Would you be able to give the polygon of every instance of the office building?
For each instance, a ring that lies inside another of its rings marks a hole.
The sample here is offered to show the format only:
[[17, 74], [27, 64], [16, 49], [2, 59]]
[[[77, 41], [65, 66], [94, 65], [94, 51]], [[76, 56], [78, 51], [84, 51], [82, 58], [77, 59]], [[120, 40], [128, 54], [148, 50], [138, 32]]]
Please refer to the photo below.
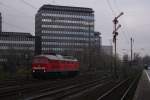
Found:
[[11, 56], [10, 52], [14, 52], [13, 51], [18, 55], [23, 55], [23, 53], [25, 53], [29, 52], [33, 54], [34, 52], [34, 36], [33, 36], [29, 33], [13, 32], [4, 32], [0, 33], [0, 53], [1, 51], [0, 56], [0, 62], [5, 62], [7, 61], [6, 56]]
[[2, 16], [0, 12], [0, 34], [2, 31]]
[[75, 55], [79, 52], [88, 47], [89, 47], [89, 43], [91, 43], [91, 46], [94, 41], [94, 12], [91, 8], [73, 7], [66, 6], [48, 5], [43, 5], [38, 11], [35, 18], [35, 53], [37, 54], [41, 54], [53, 52], [57, 53], [66, 54]]
[[94, 40], [93, 44], [95, 45], [95, 50], [99, 51], [100, 52], [102, 44], [102, 42], [100, 41], [102, 41], [101, 37], [101, 33], [99, 32], [95, 32], [94, 35]]

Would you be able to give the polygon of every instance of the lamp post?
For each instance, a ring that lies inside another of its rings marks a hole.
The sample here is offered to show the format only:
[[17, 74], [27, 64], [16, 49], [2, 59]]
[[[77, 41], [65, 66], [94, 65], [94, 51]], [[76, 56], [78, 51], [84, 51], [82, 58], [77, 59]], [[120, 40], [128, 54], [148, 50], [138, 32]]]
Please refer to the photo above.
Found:
[[117, 53], [116, 48], [116, 37], [118, 36], [118, 32], [116, 31], [121, 27], [120, 23], [117, 27], [118, 22], [118, 18], [124, 14], [122, 11], [118, 16], [114, 18], [113, 22], [114, 26], [113, 37], [114, 46], [115, 52], [114, 65], [114, 74], [116, 78], [118, 77], [117, 72], [117, 54], [116, 51]]

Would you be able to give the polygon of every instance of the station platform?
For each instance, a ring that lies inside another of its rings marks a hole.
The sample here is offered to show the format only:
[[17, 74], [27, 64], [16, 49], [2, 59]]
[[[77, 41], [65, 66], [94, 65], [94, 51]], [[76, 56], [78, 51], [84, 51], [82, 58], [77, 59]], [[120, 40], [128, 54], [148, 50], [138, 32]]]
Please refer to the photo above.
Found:
[[139, 81], [135, 94], [133, 100], [150, 100], [150, 70], [144, 70], [142, 75]]

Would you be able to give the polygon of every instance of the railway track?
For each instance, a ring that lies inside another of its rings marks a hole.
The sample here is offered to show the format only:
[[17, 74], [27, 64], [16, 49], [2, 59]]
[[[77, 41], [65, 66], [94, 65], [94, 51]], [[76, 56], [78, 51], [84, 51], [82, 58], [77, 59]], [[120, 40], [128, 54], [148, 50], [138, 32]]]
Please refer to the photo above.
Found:
[[[32, 78], [26, 79], [28, 78], [14, 78], [14, 79], [0, 80], [0, 88], [2, 88], [12, 86], [20, 85], [21, 83], [21, 85], [24, 84], [30, 84], [34, 82], [34, 83], [39, 82], [44, 82], [44, 80], [40, 81], [42, 80]], [[86, 77], [93, 76], [96, 74], [94, 73], [83, 73], [85, 74], [80, 74], [79, 77]], [[106, 76], [110, 74], [109, 72], [105, 72], [101, 71], [102, 72], [97, 72], [97, 74], [101, 73], [102, 76]], [[60, 79], [58, 78], [53, 78], [55, 79], [50, 79], [50, 81], [54, 81]]]
[[137, 75], [137, 77], [132, 78], [125, 80], [124, 80], [108, 91], [99, 97], [97, 100], [129, 100], [129, 97], [131, 99], [134, 93], [134, 91], [136, 88], [137, 83], [139, 79], [139, 77], [142, 75], [138, 74], [140, 75]]
[[93, 87], [104, 86], [102, 85], [107, 84], [111, 82], [112, 80], [109, 79], [111, 78], [105, 78], [96, 80], [88, 81], [87, 81], [73, 85], [72, 85], [65, 87], [57, 89], [52, 91], [51, 89], [47, 89], [46, 91], [42, 91], [42, 94], [38, 95], [40, 94], [24, 99], [27, 100], [41, 100], [45, 99], [43, 100], [47, 99], [54, 100], [59, 100], [61, 99], [69, 96], [79, 92], [82, 91], [88, 90], [89, 88]]
[[22, 86], [14, 86], [10, 87], [0, 88], [0, 98], [3, 100], [13, 100], [21, 99], [22, 100], [128, 100], [130, 99], [131, 100], [137, 85], [140, 75], [137, 75], [137, 77], [131, 78], [124, 80], [113, 80], [107, 75], [103, 77], [89, 75], [85, 76], [81, 76], [69, 79], [66, 79], [54, 81], [44, 81], [40, 83], [26, 84], [22, 84]]
[[44, 89], [52, 85], [52, 86], [59, 83], [60, 82], [65, 82], [68, 80], [63, 80], [59, 79], [61, 80], [57, 79], [59, 80], [52, 80], [44, 81], [42, 80], [27, 84], [22, 83], [7, 87], [0, 88], [0, 98], [5, 98], [7, 99], [9, 95], [9, 99], [11, 96], [13, 99], [13, 96], [15, 100], [16, 99], [20, 97], [21, 97], [25, 96], [23, 95], [29, 92], [29, 94], [32, 90], [34, 92], [44, 88]]
[[[103, 86], [97, 86], [95, 89], [93, 86], [93, 89], [89, 89], [86, 91], [81, 91], [81, 93], [75, 93], [70, 96], [69, 95], [64, 98], [63, 97], [58, 99], [53, 99], [56, 100], [132, 100], [132, 98], [134, 94], [134, 92], [136, 88], [140, 75], [136, 76], [138, 77], [130, 78], [125, 80], [115, 81], [105, 84], [101, 85]], [[45, 100], [50, 100], [48, 99], [42, 99]]]
[[[0, 98], [4, 99], [5, 100], [10, 100], [10, 98], [14, 100], [19, 99], [17, 98], [22, 98], [20, 99], [28, 97], [29, 95], [38, 94], [40, 93], [38, 92], [42, 92], [47, 90], [50, 89], [54, 90], [59, 89], [63, 87], [65, 87], [81, 83], [85, 81], [86, 83], [88, 79], [93, 80], [97, 77], [97, 78], [101, 78], [99, 76], [91, 75], [93, 76], [89, 75], [87, 78], [87, 76], [77, 77], [69, 79], [58, 80], [56, 81], [50, 82], [52, 81], [46, 81], [37, 83], [29, 84], [24, 84], [10, 87], [0, 88]], [[107, 74], [106, 76], [108, 76]]]
[[0, 88], [8, 87], [11, 86], [15, 86], [21, 84], [28, 84], [39, 81], [36, 79], [11, 79], [9, 80], [0, 81]]

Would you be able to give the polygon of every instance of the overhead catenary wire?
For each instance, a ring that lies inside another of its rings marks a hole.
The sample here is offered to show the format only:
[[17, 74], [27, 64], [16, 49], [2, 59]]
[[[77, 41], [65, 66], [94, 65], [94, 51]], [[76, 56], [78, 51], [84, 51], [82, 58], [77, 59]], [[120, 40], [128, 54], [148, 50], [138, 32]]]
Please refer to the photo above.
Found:
[[0, 5], [8, 9], [9, 8], [15, 10], [15, 12], [16, 12], [29, 16], [31, 15], [28, 15], [24, 12], [20, 11], [22, 10], [17, 9], [14, 7], [6, 4], [0, 1]]
[[[106, 0], [109, 7], [113, 14], [115, 15], [115, 10], [113, 9], [109, 0]], [[125, 37], [127, 38], [126, 34]], [[116, 2], [116, 1], [115, 0], [115, 2]], [[119, 12], [119, 9], [118, 10]], [[123, 33], [124, 33], [124, 32], [123, 31]]]
[[[17, 12], [21, 14], [16, 14], [16, 16], [13, 12], [13, 14], [9, 13], [5, 12], [7, 13], [3, 13], [10, 16], [7, 17], [15, 16], [16, 17], [20, 17], [18, 18], [22, 17], [27, 18], [31, 20], [33, 20], [34, 16], [29, 15], [26, 13], [18, 9], [16, 9], [16, 8], [5, 3], [0, 1], [0, 6], [4, 6], [3, 7], [8, 9], [9, 7], [11, 11], [13, 8], [14, 11], [12, 12], [16, 11], [14, 12]], [[13, 24], [3, 20], [2, 23], [3, 23], [17, 29], [25, 31], [28, 30], [22, 27], [20, 27], [20, 25]]]
[[[129, 37], [132, 37], [132, 33], [127, 30], [129, 29], [126, 29], [128, 26], [126, 22], [124, 16], [123, 19], [123, 25], [127, 27], [124, 27], [127, 32]], [[129, 33], [130, 33], [130, 34], [129, 35]]]
[[116, 16], [116, 14], [109, 0], [106, 0], [106, 2], [113, 15], [114, 16]]
[[[130, 40], [131, 34], [129, 34], [128, 30], [126, 30], [123, 28], [121, 28], [125, 30], [123, 31], [121, 31], [123, 34], [126, 40], [127, 44], [131, 43], [130, 42]], [[118, 5], [117, 0], [113, 0], [114, 6], [118, 12], [122, 11], [122, 9], [121, 11]], [[123, 24], [122, 22], [123, 26], [127, 26], [127, 25], [124, 21]], [[124, 16], [122, 18], [125, 22], [124, 17]], [[128, 32], [124, 32], [126, 31], [127, 31]], [[127, 34], [128, 34], [128, 35], [127, 36]]]
[[20, 0], [20, 1], [34, 9], [38, 9], [38, 8], [29, 3], [24, 0]]
[[116, 11], [121, 12], [119, 8], [118, 4], [116, 0], [113, 0], [114, 6], [116, 7]]
[[[113, 0], [114, 2], [115, 7], [119, 13], [121, 11], [123, 10], [119, 7], [117, 0]], [[126, 22], [125, 21], [125, 17], [123, 15], [122, 20], [123, 18], [122, 24], [123, 22], [123, 26], [128, 26]], [[128, 35], [126, 36], [129, 36], [129, 40], [130, 38], [131, 36], [132, 38], [131, 34], [128, 33], [131, 33], [127, 30], [126, 30]]]
[[[123, 28], [124, 32], [123, 30], [122, 32], [127, 42], [127, 44], [130, 44], [130, 40], [132, 39], [132, 46], [134, 43], [134, 39], [131, 32], [129, 32], [128, 28], [127, 30], [128, 25], [125, 20], [125, 17], [123, 15], [122, 19], [123, 19], [122, 23], [124, 27]], [[118, 5], [117, 0], [113, 0], [114, 2], [114, 4], [118, 12], [120, 12], [120, 9]], [[131, 51], [131, 60], [132, 58], [132, 52], [134, 51]], [[132, 47], [132, 49], [133, 49], [133, 48]]]
[[[27, 18], [32, 20], [33, 19], [31, 15], [27, 15], [27, 13], [20, 11], [22, 10], [16, 9], [16, 8], [5, 3], [0, 1], [0, 6], [3, 6], [3, 8], [8, 8], [6, 9], [10, 8], [10, 10], [15, 10], [13, 11], [17, 12], [21, 14], [16, 14], [16, 16], [13, 12], [13, 14], [7, 12], [3, 14], [8, 15], [7, 17], [10, 17], [15, 16], [15, 18], [18, 17], [16, 18], [20, 17], [18, 18], [22, 17]], [[25, 28], [24, 28], [19, 25], [18, 25], [11, 23], [10, 23], [6, 21], [2, 20], [2, 23], [7, 24], [5, 25], [12, 26], [10, 27], [20, 30], [24, 30], [22, 31], [30, 30]]]
[[[119, 7], [118, 4], [116, 0], [113, 0], [114, 6], [112, 7], [111, 5], [113, 5], [109, 2], [109, 0], [106, 0], [107, 1], [107, 4], [109, 6], [109, 8], [113, 14], [114, 17], [116, 17], [116, 15], [115, 15], [116, 13], [120, 13], [122, 10], [119, 10]], [[122, 29], [121, 31], [124, 38], [123, 39], [127, 44], [130, 44], [130, 38], [128, 37], [129, 35], [126, 34], [126, 32], [124, 32]], [[113, 9], [116, 8], [117, 10]], [[113, 7], [115, 7], [113, 8]], [[124, 26], [124, 25], [123, 25]], [[123, 29], [124, 29], [124, 28]]]
[[[116, 10], [117, 8], [119, 12], [121, 9], [118, 5], [117, 0], [114, 0], [116, 6]], [[123, 21], [123, 25], [127, 27], [128, 26], [125, 20], [125, 17], [124, 16], [122, 17]], [[128, 34], [129, 38], [132, 37], [130, 32], [126, 29], [126, 30]], [[129, 35], [129, 33], [130, 33], [130, 34]]]
[[130, 44], [130, 41], [128, 36], [127, 36], [125, 31], [123, 30], [120, 32], [123, 33], [124, 36], [127, 43], [128, 44]]

